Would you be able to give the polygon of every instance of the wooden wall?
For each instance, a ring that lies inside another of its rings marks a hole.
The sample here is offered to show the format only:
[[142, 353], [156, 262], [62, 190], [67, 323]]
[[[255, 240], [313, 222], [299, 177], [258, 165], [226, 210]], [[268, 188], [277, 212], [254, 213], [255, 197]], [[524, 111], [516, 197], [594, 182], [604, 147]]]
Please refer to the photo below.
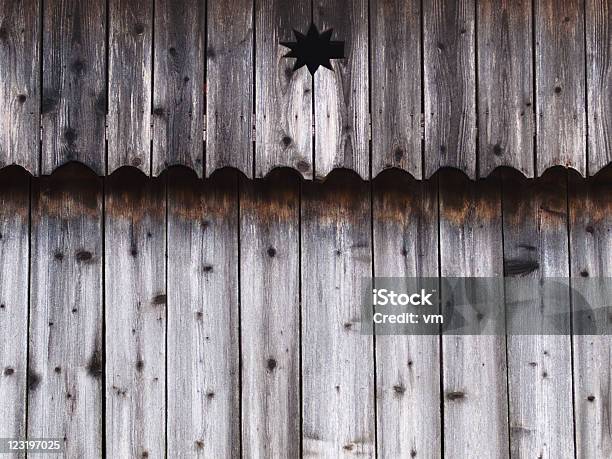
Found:
[[391, 171], [372, 182], [364, 182], [351, 173], [335, 173], [323, 183], [302, 182], [293, 172], [277, 171], [264, 181], [251, 181], [233, 171], [221, 171], [203, 182], [187, 171], [174, 168], [156, 180], [124, 168], [104, 180], [73, 164], [46, 178], [34, 178], [13, 167], [0, 172], [0, 419], [0, 437], [63, 437], [68, 457], [344, 457], [506, 457], [513, 456], [601, 458], [610, 456], [610, 336], [369, 336], [360, 334], [360, 304], [365, 282], [371, 276], [548, 276], [612, 277], [611, 171], [588, 181], [558, 168], [533, 182], [510, 170], [476, 182], [447, 169], [428, 181], [416, 181], [405, 174]]
[[[262, 177], [277, 167], [292, 167], [306, 178], [324, 178], [335, 168], [349, 168], [366, 180], [389, 168], [403, 169], [416, 178], [428, 178], [442, 167], [456, 167], [472, 178], [484, 177], [500, 166], [511, 166], [531, 178], [556, 165], [573, 168], [584, 176], [593, 175], [612, 161], [612, 7], [607, 0], [228, 0], [0, 0], [0, 166], [19, 164], [34, 175], [46, 175], [67, 162], [80, 161], [101, 176], [127, 164], [155, 177], [175, 163], [186, 166], [207, 177], [217, 170], [231, 165], [249, 177]], [[293, 73], [294, 60], [282, 58], [289, 50], [278, 43], [293, 40], [293, 29], [305, 32], [312, 20], [321, 29], [334, 28], [334, 39], [345, 41], [345, 59], [333, 60], [333, 71], [321, 68], [312, 79], [305, 68]]]

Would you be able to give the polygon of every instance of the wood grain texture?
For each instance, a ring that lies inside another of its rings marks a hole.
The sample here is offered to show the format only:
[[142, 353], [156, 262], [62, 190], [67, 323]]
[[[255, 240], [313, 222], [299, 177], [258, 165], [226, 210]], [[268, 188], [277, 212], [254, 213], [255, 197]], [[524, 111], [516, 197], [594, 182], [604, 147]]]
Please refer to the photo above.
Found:
[[[377, 335], [376, 340], [376, 377], [378, 458], [415, 457], [441, 457], [440, 362], [440, 339], [438, 335], [423, 336]], [[438, 190], [437, 181], [419, 182], [396, 172], [378, 177], [374, 184], [373, 208], [374, 272], [376, 277], [438, 277]]]
[[[26, 403], [28, 324], [29, 227], [29, 178], [21, 171], [13, 169], [0, 172], [0, 420], [0, 438], [26, 438]], [[16, 453], [6, 456], [10, 458], [16, 458], [20, 455]]]
[[112, 176], [105, 184], [105, 271], [106, 388], [106, 454], [111, 457], [165, 457], [165, 380], [166, 295], [165, 242], [165, 189], [161, 180], [149, 180], [133, 170], [123, 170]]
[[[109, 60], [108, 147], [108, 174], [122, 166], [130, 165], [138, 168], [148, 175], [150, 171], [151, 158], [152, 92], [153, 14], [153, 0], [109, 0], [110, 29], [109, 34]], [[160, 49], [158, 52], [164, 53], [169, 51]], [[162, 86], [168, 82], [161, 81]]]
[[299, 171], [304, 178], [313, 178], [312, 104], [312, 79], [306, 67], [292, 73], [295, 60], [283, 57], [291, 50], [280, 45], [280, 42], [295, 42], [293, 29], [305, 34], [311, 18], [311, 2], [306, 0], [257, 0], [256, 5], [256, 60], [255, 64], [256, 90], [256, 103], [255, 112], [257, 133], [255, 158], [256, 176], [261, 178], [276, 167], [291, 167]]
[[214, 180], [203, 182], [173, 170], [168, 177], [168, 345], [168, 410], [167, 414], [168, 436], [168, 457], [240, 457], [240, 440], [239, 333], [238, 202], [237, 174], [232, 171], [216, 175]]
[[208, 28], [207, 33], [207, 107], [206, 176], [218, 169], [229, 166], [236, 168], [250, 178], [253, 174], [253, 146], [252, 142], [253, 126], [253, 64], [253, 0], [238, 0], [231, 2], [223, 0], [212, 0], [207, 3]]
[[509, 166], [515, 168], [528, 177], [534, 177], [534, 143], [535, 123], [534, 119], [533, 58], [533, 47], [529, 45], [533, 39], [532, 22], [532, 0], [512, 0], [504, 2], [485, 0], [478, 3], [478, 41], [477, 46], [478, 64], [478, 121], [479, 133], [478, 176], [486, 176], [498, 166]]
[[474, 0], [434, 0], [423, 3], [424, 39], [425, 150], [425, 176], [429, 177], [440, 168], [446, 166], [458, 168], [472, 178], [476, 176], [476, 114], [475, 43], [475, 11]]
[[421, 2], [417, 0], [381, 0], [370, 3], [371, 68], [372, 78], [371, 86], [372, 140], [372, 177], [387, 168], [396, 167], [407, 171], [416, 178], [422, 178], [421, 89], [422, 85], [421, 48]]
[[[511, 282], [506, 282], [505, 293], [507, 304], [522, 302], [521, 308], [530, 308], [532, 312], [526, 317], [527, 323], [510, 318], [511, 326], [517, 328], [507, 338], [510, 439], [511, 456], [516, 457], [574, 457], [572, 383], [572, 360], [569, 315], [563, 334], [552, 335], [547, 325], [552, 314], [570, 313], [570, 289], [555, 293], [558, 303], [550, 304], [551, 291], [546, 284], [537, 292], [525, 292], [524, 285]], [[505, 275], [511, 278], [542, 280], [549, 278], [567, 278], [569, 274], [569, 261], [567, 225], [567, 179], [565, 170], [547, 174], [536, 182], [517, 177], [515, 173], [504, 173], [503, 185], [504, 251]], [[539, 334], [517, 334], [522, 330], [540, 330]]]
[[155, 3], [155, 45], [153, 111], [153, 127], [152, 174], [157, 175], [170, 165], [179, 164], [192, 168], [200, 177], [204, 174], [203, 151], [204, 112], [205, 106], [205, 59], [206, 21], [205, 2], [200, 0], [160, 0]]
[[[586, 300], [592, 305], [609, 305], [610, 279], [612, 275], [612, 206], [610, 199], [612, 192], [612, 174], [608, 168], [598, 179], [587, 182], [572, 175], [570, 179], [569, 194], [571, 272], [573, 278], [586, 279], [597, 284], [601, 288], [593, 288]], [[593, 335], [575, 334], [573, 338], [574, 354], [576, 449], [578, 457], [610, 457], [612, 453], [612, 420], [610, 416], [610, 405], [612, 398], [612, 371], [610, 362], [612, 361], [612, 337], [608, 335]], [[574, 308], [578, 303], [577, 298], [573, 297]]]
[[302, 204], [301, 264], [302, 268], [302, 325], [303, 455], [332, 458], [349, 454], [373, 457], [375, 453], [374, 371], [372, 336], [360, 334], [361, 301], [365, 290], [364, 279], [372, 275], [371, 244], [371, 223], [369, 186], [353, 176], [339, 174], [322, 185], [310, 183], [303, 187]]
[[583, 2], [579, 0], [534, 0], [535, 4], [536, 60], [537, 142], [537, 155], [536, 174], [541, 175], [547, 168], [558, 165], [574, 168], [584, 176], [586, 171], [585, 55], [584, 28], [584, 15]]
[[333, 71], [321, 67], [314, 76], [315, 117], [315, 177], [324, 178], [333, 168], [348, 168], [354, 170], [364, 179], [369, 178], [369, 129], [368, 30], [368, 2], [364, 0], [315, 0], [313, 15], [315, 25], [322, 31], [334, 28], [332, 39], [344, 41], [344, 59], [332, 60]]
[[612, 161], [612, 3], [608, 0], [585, 0], [586, 26], [586, 53], [587, 58], [586, 79], [588, 114], [588, 172], [592, 176]]
[[[505, 337], [496, 335], [449, 335], [443, 335], [444, 448], [455, 457], [508, 457], [508, 414], [507, 409]], [[440, 250], [441, 276], [446, 277], [503, 277], [502, 255], [502, 230], [500, 184], [498, 179], [493, 177], [481, 182], [470, 181], [456, 171], [445, 171], [440, 176]], [[442, 302], [446, 300], [442, 290]]]
[[241, 182], [240, 206], [241, 212], [240, 233], [242, 386], [242, 441], [245, 457], [300, 457], [301, 410], [300, 397], [300, 335], [299, 184], [298, 179], [283, 172], [268, 177], [265, 181], [254, 182], [245, 180]]
[[43, 58], [41, 119], [42, 127], [42, 174], [50, 174], [55, 168], [71, 161], [79, 161], [91, 168], [97, 174], [105, 173], [105, 123], [107, 94], [106, 89], [106, 9], [103, 1], [84, 2], [77, 0], [53, 0], [44, 2], [43, 20], [42, 54]]
[[40, 102], [40, 6], [38, 0], [17, 1], [3, 1], [0, 5], [0, 111], [3, 115], [0, 119], [0, 167], [12, 164], [20, 165], [34, 175], [39, 173]]
[[31, 258], [28, 393], [28, 438], [64, 438], [65, 457], [102, 457], [102, 411], [104, 363], [102, 297], [102, 182], [80, 167], [70, 166], [50, 177], [33, 181], [32, 202], [32, 254]]

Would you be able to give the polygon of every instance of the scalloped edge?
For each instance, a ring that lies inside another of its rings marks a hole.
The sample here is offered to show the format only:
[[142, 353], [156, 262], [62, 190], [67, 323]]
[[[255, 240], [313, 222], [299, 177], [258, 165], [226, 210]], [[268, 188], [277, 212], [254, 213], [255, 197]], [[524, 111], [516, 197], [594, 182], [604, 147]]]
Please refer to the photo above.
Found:
[[54, 168], [51, 174], [35, 174], [27, 168], [16, 163], [4, 165], [0, 169], [0, 173], [8, 169], [16, 168], [33, 177], [50, 177], [67, 168], [77, 167], [87, 170], [92, 176], [103, 177], [109, 177], [126, 170], [138, 171], [143, 176], [149, 178], [163, 177], [169, 170], [178, 169], [188, 171], [199, 180], [205, 180], [229, 170], [235, 171], [248, 180], [265, 180], [281, 171], [290, 171], [303, 181], [326, 182], [333, 175], [344, 173], [354, 176], [364, 182], [373, 181], [391, 172], [401, 173], [416, 181], [426, 181], [446, 170], [452, 170], [462, 174], [469, 180], [476, 181], [499, 175], [501, 171], [508, 170], [521, 175], [526, 179], [536, 179], [546, 175], [555, 170], [565, 170], [584, 179], [606, 175], [608, 169], [612, 170], [612, 161], [587, 176], [583, 175], [579, 170], [570, 166], [562, 165], [551, 166], [536, 176], [526, 176], [523, 171], [511, 166], [497, 166], [486, 175], [475, 178], [471, 178], [466, 172], [458, 168], [450, 166], [443, 166], [427, 177], [418, 178], [402, 168], [392, 167], [383, 169], [370, 179], [363, 177], [354, 170], [349, 168], [334, 168], [323, 176], [317, 176], [313, 179], [310, 175], [305, 176], [302, 172], [295, 168], [287, 166], [279, 166], [272, 168], [262, 177], [253, 177], [240, 169], [230, 166], [219, 167], [204, 176], [193, 168], [182, 164], [174, 164], [167, 167], [156, 175], [147, 175], [142, 168], [131, 165], [124, 165], [113, 169], [110, 173], [103, 175], [97, 174], [95, 170], [87, 164], [80, 161], [70, 161]]

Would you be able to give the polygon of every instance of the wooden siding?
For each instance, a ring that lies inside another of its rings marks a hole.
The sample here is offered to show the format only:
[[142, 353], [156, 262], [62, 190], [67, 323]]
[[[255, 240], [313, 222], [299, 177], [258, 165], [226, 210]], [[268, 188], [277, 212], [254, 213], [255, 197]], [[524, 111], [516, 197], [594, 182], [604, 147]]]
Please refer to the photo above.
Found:
[[[223, 167], [235, 167], [248, 177], [263, 176], [276, 167], [292, 167], [306, 178], [324, 178], [335, 168], [349, 168], [368, 180], [388, 168], [400, 168], [416, 178], [427, 178], [444, 166], [458, 168], [471, 178], [488, 176], [497, 166], [512, 166], [529, 178], [557, 165], [573, 168], [583, 176], [594, 175], [612, 161], [612, 29], [610, 0], [449, 0], [415, 1], [383, 0], [209, 1], [96, 0], [84, 3], [76, 0], [0, 0], [0, 167], [17, 164], [34, 174], [48, 174], [66, 162], [79, 161], [101, 175], [129, 165], [155, 177], [174, 164], [185, 165], [204, 177]], [[321, 29], [334, 28], [333, 39], [345, 41], [345, 58], [332, 61], [333, 71], [322, 68], [312, 78], [305, 67], [292, 74], [293, 61], [282, 57], [289, 51], [278, 43], [292, 38], [294, 28], [304, 33], [312, 20]]]
[[587, 180], [557, 168], [534, 182], [510, 171], [475, 183], [456, 171], [445, 171], [428, 181], [417, 181], [395, 170], [368, 184], [351, 173], [335, 172], [325, 184], [300, 181], [296, 173], [276, 172], [263, 181], [252, 181], [226, 170], [204, 181], [185, 171], [172, 169], [160, 179], [147, 179], [139, 172], [124, 170], [100, 180], [82, 166], [66, 166], [49, 178], [31, 179], [22, 169], [10, 168], [0, 172], [0, 353], [0, 404], [2, 436], [63, 437], [70, 456], [211, 457], [278, 457], [362, 455], [366, 457], [500, 457], [531, 455], [547, 457], [608, 457], [612, 449], [609, 418], [611, 337], [571, 335], [555, 336], [372, 336], [360, 334], [360, 303], [364, 279], [372, 276], [527, 276], [537, 279], [552, 276], [612, 276], [610, 173]]

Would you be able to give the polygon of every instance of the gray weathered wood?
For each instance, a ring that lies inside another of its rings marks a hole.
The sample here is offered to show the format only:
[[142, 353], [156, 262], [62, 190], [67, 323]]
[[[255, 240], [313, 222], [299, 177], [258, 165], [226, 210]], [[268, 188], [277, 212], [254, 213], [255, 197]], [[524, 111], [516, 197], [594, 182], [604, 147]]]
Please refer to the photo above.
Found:
[[476, 121], [475, 38], [475, 11], [474, 0], [431, 0], [423, 3], [424, 39], [425, 148], [425, 176], [429, 177], [441, 167], [448, 166], [458, 168], [472, 178], [476, 176]]
[[[589, 278], [590, 282], [601, 282], [601, 289], [593, 288], [586, 300], [593, 305], [609, 306], [610, 278], [612, 274], [612, 203], [612, 175], [609, 169], [596, 181], [586, 182], [571, 176], [569, 190], [571, 273], [574, 278]], [[612, 395], [612, 367], [612, 337], [608, 335], [577, 335], [573, 337], [574, 350], [575, 404], [576, 448], [578, 457], [583, 458], [608, 457], [612, 456], [612, 420], [610, 416]], [[574, 308], [578, 304], [574, 296]]]
[[593, 175], [612, 161], [612, 3], [608, 0], [585, 0], [586, 48], [587, 57], [586, 78], [588, 113], [588, 173]]
[[[0, 174], [0, 420], [0, 438], [26, 438], [26, 402], [28, 306], [29, 212], [29, 178], [21, 171], [12, 169], [4, 171]], [[18, 453], [6, 456], [17, 458]]]
[[51, 177], [32, 181], [32, 214], [29, 347], [28, 392], [28, 422], [27, 437], [32, 438], [64, 438], [65, 457], [100, 457], [102, 453], [102, 412], [104, 361], [102, 299], [102, 182], [81, 167], [69, 166]]
[[139, 171], [124, 170], [113, 175], [105, 184], [105, 271], [106, 389], [106, 452], [109, 457], [165, 457], [165, 379], [166, 296], [165, 243], [166, 239], [165, 212], [165, 190], [161, 180], [146, 180]]
[[[153, 20], [153, 0], [109, 0], [109, 60], [108, 147], [108, 174], [122, 166], [129, 165], [134, 166], [149, 174], [151, 161], [152, 87]], [[159, 49], [161, 53], [170, 51]], [[168, 82], [160, 81], [163, 86]]]
[[91, 168], [97, 174], [105, 173], [105, 123], [107, 94], [106, 89], [106, 12], [105, 3], [100, 1], [85, 2], [78, 0], [43, 1], [42, 50], [43, 57], [41, 121], [42, 125], [42, 174], [49, 174], [57, 167], [71, 161], [79, 161]]
[[256, 4], [256, 61], [255, 65], [256, 81], [256, 126], [257, 130], [255, 168], [257, 177], [262, 177], [276, 167], [291, 167], [299, 171], [304, 178], [313, 178], [312, 116], [312, 78], [305, 67], [296, 72], [292, 72], [294, 60], [282, 57], [291, 51], [278, 43], [295, 41], [293, 29], [305, 33], [311, 19], [311, 2], [306, 0], [258, 0]]
[[331, 39], [344, 41], [344, 59], [332, 60], [333, 71], [321, 67], [314, 76], [315, 118], [315, 176], [323, 179], [333, 168], [349, 168], [356, 171], [364, 179], [369, 178], [369, 122], [368, 39], [368, 2], [364, 0], [314, 0], [313, 20], [320, 32], [333, 28], [335, 32]]
[[533, 68], [532, 25], [532, 0], [512, 0], [505, 2], [486, 1], [478, 2], [478, 41], [477, 45], [478, 59], [478, 121], [479, 131], [478, 176], [486, 176], [498, 166], [507, 166], [514, 167], [528, 177], [534, 177], [534, 145]]
[[371, 225], [369, 185], [352, 176], [340, 174], [323, 184], [310, 183], [305, 186], [302, 198], [301, 270], [302, 280], [302, 326], [303, 456], [339, 457], [345, 454], [375, 456], [374, 372], [372, 336], [360, 334], [361, 301], [366, 287], [364, 280], [371, 276]]
[[[443, 340], [444, 450], [454, 457], [508, 457], [508, 433], [505, 337], [496, 335], [444, 335]], [[469, 181], [455, 171], [445, 171], [440, 176], [440, 250], [441, 276], [446, 277], [499, 277], [503, 276], [502, 253], [502, 230], [500, 184], [496, 177], [479, 182]]]
[[[376, 336], [376, 386], [377, 408], [378, 457], [385, 458], [414, 457], [441, 457], [440, 371], [439, 336]], [[373, 210], [374, 260], [374, 272], [377, 277], [438, 277], [438, 194], [437, 181], [418, 182], [398, 173], [380, 176], [374, 183]]]
[[[516, 457], [574, 457], [571, 346], [569, 319], [564, 333], [553, 335], [547, 323], [552, 315], [570, 312], [569, 288], [556, 294], [558, 301], [554, 305], [548, 300], [540, 304], [534, 292], [524, 292], [525, 287], [509, 280], [504, 290], [508, 304], [526, 299], [525, 294], [534, 299], [521, 306], [533, 308], [526, 324], [517, 319], [516, 328], [507, 338], [510, 439], [511, 456]], [[569, 261], [567, 223], [567, 180], [565, 171], [556, 171], [541, 178], [536, 182], [517, 177], [515, 173], [505, 173], [503, 181], [504, 260], [506, 277], [526, 279], [565, 278], [569, 276]], [[531, 330], [540, 329], [542, 334], [535, 334], [524, 331], [528, 325]], [[539, 295], [547, 294], [547, 287], [543, 287]]]
[[202, 182], [174, 170], [169, 174], [168, 191], [168, 313], [167, 323], [168, 367], [167, 371], [168, 403], [167, 421], [168, 429], [168, 457], [234, 458], [240, 455], [239, 322], [238, 295], [238, 187], [235, 172], [217, 174], [213, 180]]
[[245, 180], [241, 182], [240, 206], [241, 220], [240, 236], [242, 380], [242, 442], [245, 457], [300, 457], [301, 412], [300, 399], [300, 349], [299, 184], [296, 178], [283, 173], [267, 177], [266, 181], [254, 182]]
[[210, 0], [207, 4], [208, 29], [207, 34], [207, 109], [206, 176], [218, 169], [229, 166], [236, 168], [251, 178], [253, 171], [253, 77], [253, 0], [238, 0], [230, 2], [223, 0]]
[[179, 164], [191, 168], [201, 177], [204, 171], [203, 156], [204, 105], [205, 95], [204, 77], [205, 73], [205, 2], [201, 0], [160, 0], [155, 3], [155, 44], [153, 112], [153, 127], [152, 174], [157, 175], [170, 165]]
[[372, 80], [371, 84], [372, 120], [372, 177], [387, 168], [396, 167], [407, 171], [417, 178], [422, 178], [421, 86], [422, 82], [421, 51], [421, 2], [417, 0], [383, 0], [370, 3], [371, 41], [371, 64]]
[[40, 48], [39, 0], [28, 0], [26, 1], [3, 1], [0, 5], [0, 114], [0, 167], [12, 164], [20, 165], [33, 174], [39, 173], [40, 88]]
[[585, 59], [584, 18], [583, 2], [579, 0], [533, 0], [535, 4], [535, 14], [534, 21], [536, 45], [536, 77], [537, 127], [536, 174], [540, 175], [548, 168], [558, 165], [574, 168], [584, 176], [586, 169]]

